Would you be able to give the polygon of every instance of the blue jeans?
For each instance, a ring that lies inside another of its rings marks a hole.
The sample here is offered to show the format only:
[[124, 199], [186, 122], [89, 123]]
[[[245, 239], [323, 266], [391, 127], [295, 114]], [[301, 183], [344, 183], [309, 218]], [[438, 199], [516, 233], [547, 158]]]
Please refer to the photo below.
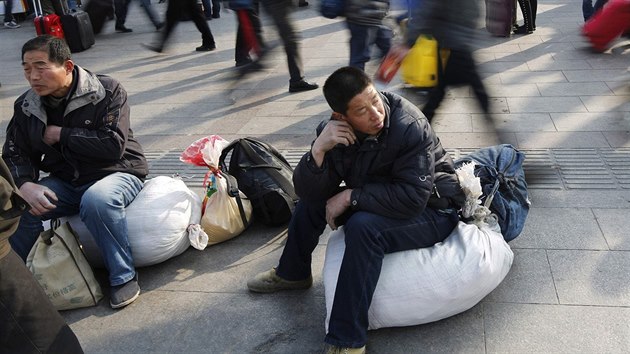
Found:
[[82, 220], [95, 239], [109, 274], [110, 285], [114, 286], [124, 284], [133, 278], [135, 274], [130, 246], [128, 241], [127, 224], [125, 217], [125, 209], [133, 200], [143, 187], [143, 182], [137, 177], [130, 174], [118, 172], [107, 176], [98, 181], [84, 185], [76, 186], [52, 176], [44, 178], [37, 183], [53, 190], [57, 197], [56, 208], [41, 216], [35, 216], [27, 212], [23, 214], [17, 230], [10, 238], [11, 247], [25, 260], [43, 228], [42, 221], [72, 215], [79, 213]]
[[594, 7], [593, 4], [593, 0], [583, 0], [582, 9], [583, 13], [584, 21], [587, 21], [593, 14], [604, 6], [604, 4], [609, 0], [596, 0], [595, 5]]
[[371, 58], [371, 47], [374, 43], [380, 50], [383, 57], [390, 51], [392, 36], [392, 31], [388, 27], [383, 25], [375, 26], [360, 25], [358, 24], [346, 22], [351, 34], [350, 43], [350, 58], [349, 65], [364, 71], [365, 65]]
[[67, 0], [68, 8], [71, 10], [76, 10], [78, 9], [78, 5], [76, 0]]
[[[329, 330], [324, 341], [330, 344], [343, 347], [361, 347], [367, 343], [368, 311], [379, 278], [384, 254], [432, 246], [446, 238], [457, 224], [459, 217], [454, 210], [434, 210], [427, 207], [422, 214], [410, 219], [394, 219], [371, 213], [361, 211], [350, 214], [344, 226], [346, 249], [341, 265], [329, 325]], [[288, 228], [288, 238], [276, 271], [277, 275], [288, 280], [301, 280], [310, 276], [312, 254], [326, 225], [325, 216], [325, 201], [317, 203], [308, 203], [300, 201], [297, 205]]]

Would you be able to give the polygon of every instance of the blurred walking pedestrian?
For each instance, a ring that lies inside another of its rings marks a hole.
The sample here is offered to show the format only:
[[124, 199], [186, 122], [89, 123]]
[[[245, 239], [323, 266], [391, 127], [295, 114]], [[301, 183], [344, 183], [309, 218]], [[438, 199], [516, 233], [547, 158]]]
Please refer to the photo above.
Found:
[[366, 63], [371, 59], [371, 49], [372, 45], [376, 45], [381, 52], [381, 56], [385, 56], [390, 49], [393, 34], [391, 29], [383, 24], [383, 20], [388, 13], [390, 0], [348, 0], [346, 3], [346, 22], [351, 34], [350, 43], [350, 56], [349, 65], [364, 71]]
[[213, 36], [205, 18], [197, 3], [197, 0], [169, 0], [166, 15], [166, 25], [158, 41], [150, 44], [143, 44], [144, 47], [155, 52], [162, 52], [167, 42], [173, 31], [181, 19], [183, 12], [189, 14], [192, 20], [202, 36], [202, 42], [201, 46], [197, 47], [195, 51], [212, 51], [216, 49], [216, 44]]
[[204, 14], [206, 18], [207, 19], [212, 20], [210, 19], [216, 18], [214, 19], [220, 18], [221, 2], [220, 0], [202, 0], [202, 4], [204, 9]]
[[518, 0], [519, 6], [524, 19], [524, 24], [515, 28], [513, 32], [515, 34], [532, 34], [536, 29], [537, 0]]
[[12, 29], [16, 29], [21, 27], [15, 20], [12, 14], [13, 2], [13, 0], [5, 0], [4, 19], [4, 27], [7, 28]]
[[265, 47], [262, 35], [262, 27], [259, 15], [260, 5], [260, 0], [231, 0], [229, 4], [230, 8], [235, 11], [238, 23], [235, 48], [235, 62], [237, 67], [243, 66], [253, 62], [251, 55], [254, 54], [258, 59], [262, 54]]
[[290, 14], [294, 6], [291, 0], [261, 0], [262, 6], [269, 15], [283, 43], [285, 49], [290, 78], [289, 85], [289, 92], [299, 92], [317, 89], [319, 85], [305, 81], [303, 71], [303, 66], [298, 44], [299, 37], [290, 18]]
[[[129, 6], [132, 0], [114, 0], [115, 12], [116, 20], [115, 29], [117, 32], [126, 33], [132, 32], [132, 29], [125, 26], [125, 24]], [[159, 18], [157, 13], [151, 4], [151, 0], [139, 0], [141, 6], [149, 19], [156, 28], [156, 30], [160, 30], [164, 25], [164, 24]]]
[[489, 99], [485, 88], [477, 71], [476, 64], [472, 55], [476, 25], [478, 20], [479, 12], [477, 1], [465, 0], [422, 0], [422, 6], [411, 8], [411, 19], [408, 24], [406, 45], [411, 48], [420, 34], [429, 34], [435, 37], [440, 47], [451, 50], [444, 68], [441, 64], [442, 60], [438, 60], [438, 84], [430, 91], [428, 101], [421, 110], [429, 120], [433, 118], [445, 95], [446, 86], [465, 84], [471, 86], [480, 105], [487, 118], [489, 118]]

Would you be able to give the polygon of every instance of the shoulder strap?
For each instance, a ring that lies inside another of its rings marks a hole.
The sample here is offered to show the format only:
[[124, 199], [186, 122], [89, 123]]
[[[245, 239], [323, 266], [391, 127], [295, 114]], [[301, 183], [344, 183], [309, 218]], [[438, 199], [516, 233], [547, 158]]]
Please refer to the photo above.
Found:
[[248, 222], [246, 214], [240, 197], [240, 193], [238, 187], [238, 183], [236, 179], [225, 171], [221, 170], [220, 173], [226, 180], [227, 190], [229, 196], [235, 198], [238, 206], [240, 215], [245, 229], [248, 227]]
[[[292, 199], [295, 200], [299, 199], [295, 193], [293, 185], [287, 181], [276, 168], [268, 168], [269, 174]], [[267, 161], [266, 161], [253, 150], [247, 141], [239, 143], [240, 145], [249, 158], [257, 164], [260, 165], [268, 165]]]

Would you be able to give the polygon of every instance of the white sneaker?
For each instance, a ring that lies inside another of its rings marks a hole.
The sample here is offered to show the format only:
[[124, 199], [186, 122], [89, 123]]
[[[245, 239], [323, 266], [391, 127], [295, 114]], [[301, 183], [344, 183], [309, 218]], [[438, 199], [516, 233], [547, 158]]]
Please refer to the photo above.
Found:
[[13, 20], [12, 21], [4, 23], [4, 27], [11, 29], [16, 29], [22, 27]]

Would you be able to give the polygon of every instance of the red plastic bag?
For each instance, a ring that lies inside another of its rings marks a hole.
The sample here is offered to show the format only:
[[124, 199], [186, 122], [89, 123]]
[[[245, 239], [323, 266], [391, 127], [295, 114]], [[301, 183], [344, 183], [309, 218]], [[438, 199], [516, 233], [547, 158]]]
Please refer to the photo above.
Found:
[[199, 139], [194, 142], [181, 153], [180, 157], [180, 161], [199, 166], [204, 166], [217, 169], [219, 164], [219, 158], [223, 148], [229, 144], [229, 142], [218, 135], [213, 135]]

